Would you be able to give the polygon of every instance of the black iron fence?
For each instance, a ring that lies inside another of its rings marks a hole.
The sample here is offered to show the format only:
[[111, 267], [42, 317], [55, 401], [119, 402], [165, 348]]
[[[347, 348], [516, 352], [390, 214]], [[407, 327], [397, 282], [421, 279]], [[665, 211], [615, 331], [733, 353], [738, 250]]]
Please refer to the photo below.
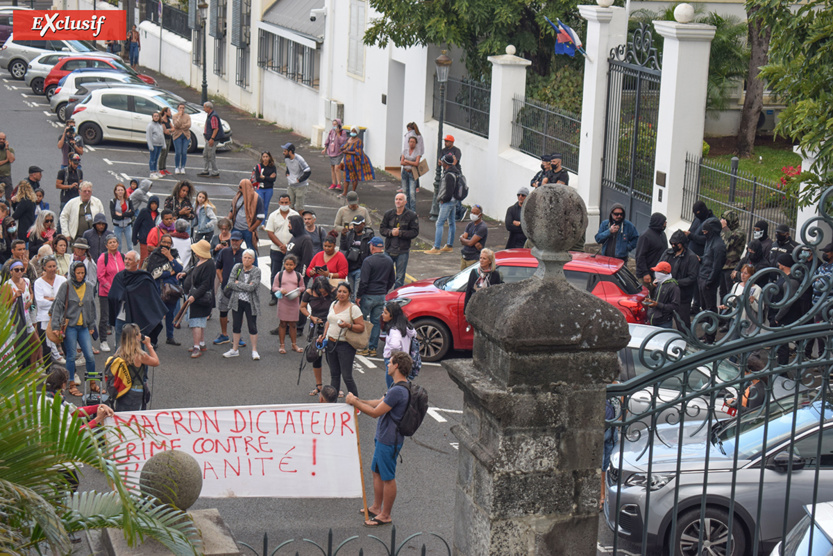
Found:
[[[445, 123], [452, 126], [475, 134], [484, 137], [489, 136], [490, 84], [468, 79], [457, 79], [449, 77], [446, 84], [445, 101]], [[440, 112], [440, 83], [434, 78], [433, 117], [439, 120]]]
[[577, 173], [578, 165], [581, 121], [579, 116], [540, 102], [516, 97], [514, 101], [513, 128], [511, 146], [537, 158], [545, 154], [562, 153], [562, 167]]
[[[188, 13], [175, 7], [163, 3], [162, 12], [162, 28], [191, 41], [192, 35], [192, 31], [188, 23]], [[158, 25], [160, 16], [159, 7], [160, 0], [144, 0], [141, 5], [141, 19], [146, 20]]]
[[[438, 534], [430, 532], [426, 533], [420, 532], [412, 534], [401, 540], [397, 541], [397, 531], [396, 526], [392, 525], [390, 531], [390, 544], [375, 535], [367, 535], [367, 541], [374, 541], [367, 546], [377, 547], [381, 545], [383, 553], [389, 556], [399, 556], [403, 554], [415, 554], [418, 549], [421, 556], [431, 554], [442, 556], [451, 556], [451, 548], [447, 541]], [[244, 542], [237, 543], [256, 556], [273, 556], [277, 554], [299, 554], [298, 550], [302, 545], [313, 546], [319, 551], [322, 556], [335, 556], [347, 545], [356, 541], [362, 542], [359, 535], [353, 535], [337, 543], [334, 538], [333, 530], [329, 529], [326, 541], [322, 545], [310, 539], [289, 539], [281, 542], [273, 549], [270, 544], [270, 540], [266, 532], [263, 537], [262, 546], [255, 548]], [[364, 555], [364, 548], [359, 548], [357, 552], [350, 552], [360, 556]], [[345, 550], [355, 549], [355, 544]]]
[[683, 199], [682, 218], [691, 219], [691, 208], [694, 202], [701, 199], [718, 216], [727, 209], [734, 209], [740, 217], [741, 227], [751, 239], [754, 223], [760, 220], [768, 221], [771, 231], [779, 224], [787, 224], [791, 229], [791, 234], [794, 238], [798, 211], [797, 199], [784, 191], [785, 183], [769, 181], [739, 170], [736, 159], [729, 165], [706, 160], [696, 156], [687, 155]]

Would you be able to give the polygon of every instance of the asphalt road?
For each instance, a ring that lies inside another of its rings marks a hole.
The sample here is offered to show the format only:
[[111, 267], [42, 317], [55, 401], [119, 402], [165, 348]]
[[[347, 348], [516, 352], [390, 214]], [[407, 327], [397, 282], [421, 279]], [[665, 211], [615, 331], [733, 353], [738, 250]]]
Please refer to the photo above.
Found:
[[[183, 329], [175, 334], [182, 347], [159, 344], [160, 367], [151, 370], [152, 409], [265, 404], [304, 403], [314, 400], [307, 395], [314, 382], [309, 366], [297, 385], [300, 354], [278, 354], [278, 341], [267, 332], [277, 326], [276, 310], [268, 305], [265, 290], [258, 325], [261, 332], [258, 347], [262, 360], [254, 363], [247, 347], [236, 360], [221, 358], [228, 345], [211, 347], [198, 361], [189, 358], [190, 332]], [[405, 443], [397, 474], [398, 494], [393, 514], [398, 544], [413, 533], [432, 532], [452, 541], [457, 454], [456, 440], [449, 429], [462, 418], [462, 395], [440, 365], [425, 363], [418, 381], [428, 390], [431, 410], [419, 432]], [[335, 545], [355, 534], [360, 538], [350, 543], [350, 553], [357, 553], [360, 545], [368, 555], [384, 553], [379, 544], [366, 535], [373, 534], [390, 543], [391, 528], [365, 529], [357, 512], [362, 500], [326, 498], [326, 493], [310, 493], [310, 499], [251, 498], [239, 499], [199, 499], [194, 508], [217, 508], [237, 539], [261, 550], [264, 532], [269, 535], [271, 550], [284, 540], [308, 538], [326, 547], [328, 529], [332, 529]], [[56, 144], [63, 127], [49, 109], [45, 97], [34, 96], [22, 81], [13, 81], [5, 71], [0, 77], [0, 99], [4, 116], [1, 128], [18, 157], [13, 166], [13, 180], [25, 179], [29, 165], [37, 164], [45, 170], [42, 185], [53, 210], [59, 208], [58, 191], [53, 186], [61, 160]], [[85, 178], [94, 184], [94, 194], [107, 204], [115, 183], [148, 175], [148, 152], [142, 144], [106, 142], [87, 149], [82, 161]], [[209, 180], [195, 176], [202, 170], [202, 154], [188, 155], [187, 174], [197, 191], [206, 190], [222, 215], [227, 211], [239, 180], [249, 175], [254, 161], [248, 152], [225, 151], [218, 154], [221, 180]], [[380, 358], [358, 358], [354, 372], [361, 398], [381, 397], [385, 389], [383, 364]], [[457, 260], [449, 266], [438, 258], [416, 254], [411, 257], [410, 274], [417, 279], [454, 273]], [[341, 201], [324, 191], [311, 187], [306, 203], [318, 213], [318, 223], [331, 224]], [[370, 417], [359, 417], [365, 482], [371, 484], [370, 466], [376, 422]], [[446, 554], [441, 542], [425, 535], [408, 543], [409, 550], [417, 550], [424, 538], [432, 554]], [[152, 192], [163, 198], [170, 193], [177, 181], [171, 177], [154, 181]], [[599, 554], [611, 553], [611, 534], [600, 519]], [[280, 552], [306, 554], [321, 553], [311, 546], [298, 540]], [[91, 473], [84, 477], [81, 489], [106, 488], [100, 478]], [[216, 316], [209, 321], [205, 337], [213, 340], [220, 332]], [[268, 245], [259, 249], [261, 267], [268, 265]], [[620, 545], [620, 553], [639, 553], [639, 547]], [[97, 356], [97, 365], [103, 367], [106, 354]], [[169, 155], [169, 166], [173, 166], [173, 154]], [[245, 136], [234, 138], [244, 144]], [[458, 353], [451, 357], [468, 356]]]

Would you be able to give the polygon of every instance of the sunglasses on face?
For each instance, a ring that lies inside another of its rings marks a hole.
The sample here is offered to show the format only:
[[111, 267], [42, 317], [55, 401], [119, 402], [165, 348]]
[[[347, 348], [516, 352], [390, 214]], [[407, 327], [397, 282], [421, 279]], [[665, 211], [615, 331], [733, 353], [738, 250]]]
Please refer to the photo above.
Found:
[[54, 219], [47, 219], [46, 218], [45, 223], [53, 223], [54, 221]]
[[522, 198], [526, 198], [527, 196], [523, 194], [518, 194], [517, 196]]
[[21, 268], [15, 268], [10, 270], [13, 272], [23, 272], [23, 269]]
[[615, 212], [611, 214], [613, 214], [613, 216], [624, 216], [624, 213], [620, 212]]

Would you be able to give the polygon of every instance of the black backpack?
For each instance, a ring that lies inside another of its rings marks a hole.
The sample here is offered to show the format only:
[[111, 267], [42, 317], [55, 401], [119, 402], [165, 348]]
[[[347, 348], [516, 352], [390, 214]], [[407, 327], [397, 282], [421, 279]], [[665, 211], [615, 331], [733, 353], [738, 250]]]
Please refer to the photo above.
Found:
[[401, 386], [407, 389], [409, 394], [408, 404], [404, 413], [401, 419], [397, 424], [397, 431], [404, 436], [413, 436], [420, 426], [423, 421], [428, 409], [428, 398], [427, 391], [422, 387], [412, 382], [403, 381], [395, 384], [395, 386]]
[[469, 195], [469, 190], [465, 176], [460, 173], [459, 174], [455, 174], [456, 180], [453, 193], [452, 194], [453, 199], [460, 201], [462, 201]]

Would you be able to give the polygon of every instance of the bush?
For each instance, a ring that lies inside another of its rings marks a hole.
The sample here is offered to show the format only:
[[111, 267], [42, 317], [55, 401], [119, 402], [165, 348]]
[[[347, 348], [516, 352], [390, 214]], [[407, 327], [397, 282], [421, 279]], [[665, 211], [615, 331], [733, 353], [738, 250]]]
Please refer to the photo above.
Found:
[[702, 156], [703, 158], [707, 157], [710, 151], [710, 146], [704, 139], [703, 143], [702, 152]]

